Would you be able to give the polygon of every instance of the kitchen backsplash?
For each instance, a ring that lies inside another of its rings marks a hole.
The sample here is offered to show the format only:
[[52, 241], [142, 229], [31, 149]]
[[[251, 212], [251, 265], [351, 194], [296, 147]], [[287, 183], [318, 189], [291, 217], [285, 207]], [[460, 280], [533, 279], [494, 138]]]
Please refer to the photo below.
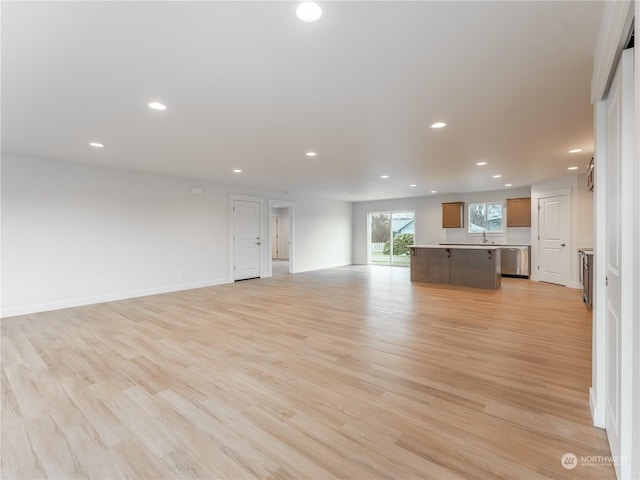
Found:
[[[518, 227], [516, 228], [507, 228], [505, 234], [487, 234], [488, 243], [519, 245], [531, 245], [531, 227]], [[445, 229], [446, 243], [472, 243], [483, 244], [483, 239], [482, 235], [476, 234], [469, 234], [466, 228], [460, 229]]]

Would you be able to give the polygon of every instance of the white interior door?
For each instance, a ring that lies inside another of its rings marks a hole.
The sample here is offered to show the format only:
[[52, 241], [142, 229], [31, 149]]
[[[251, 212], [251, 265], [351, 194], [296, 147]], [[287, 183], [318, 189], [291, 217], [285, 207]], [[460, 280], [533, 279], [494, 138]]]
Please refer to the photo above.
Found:
[[[622, 55], [606, 99], [607, 120], [606, 141], [606, 251], [606, 294], [606, 367], [607, 385], [606, 389], [605, 424], [612, 457], [623, 457], [628, 454], [627, 448], [630, 444], [631, 410], [630, 400], [633, 380], [630, 375], [632, 346], [628, 344], [632, 328], [631, 318], [632, 314], [628, 306], [632, 304], [632, 297], [638, 293], [628, 290], [632, 282], [632, 271], [624, 268], [631, 265], [630, 259], [633, 247], [630, 231], [632, 220], [628, 218], [629, 206], [633, 200], [632, 194], [633, 184], [628, 184], [633, 170], [632, 160], [633, 140], [633, 52], [625, 51]], [[614, 462], [618, 478], [628, 477], [628, 464]]]
[[570, 225], [569, 194], [541, 197], [538, 201], [539, 223], [539, 270], [538, 279], [542, 281], [566, 286], [568, 282], [570, 269]]
[[234, 229], [234, 280], [241, 280], [251, 278], [260, 277], [261, 273], [261, 243], [260, 218], [261, 206], [260, 202], [247, 201], [241, 200], [234, 200], [233, 207]]

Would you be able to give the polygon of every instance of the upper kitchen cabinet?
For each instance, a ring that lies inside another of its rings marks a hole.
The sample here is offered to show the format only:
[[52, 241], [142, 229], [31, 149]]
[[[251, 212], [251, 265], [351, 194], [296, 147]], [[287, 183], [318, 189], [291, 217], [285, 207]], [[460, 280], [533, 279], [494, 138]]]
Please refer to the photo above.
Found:
[[506, 200], [507, 214], [507, 227], [531, 227], [531, 200], [530, 196], [525, 198], [514, 198]]
[[464, 228], [464, 202], [449, 202], [447, 203], [442, 203], [442, 228]]

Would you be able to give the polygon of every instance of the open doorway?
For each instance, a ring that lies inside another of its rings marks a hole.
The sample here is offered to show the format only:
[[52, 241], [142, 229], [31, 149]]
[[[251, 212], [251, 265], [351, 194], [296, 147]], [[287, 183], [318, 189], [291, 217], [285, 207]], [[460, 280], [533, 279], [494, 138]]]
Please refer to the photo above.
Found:
[[272, 276], [288, 274], [293, 272], [293, 257], [292, 253], [293, 249], [293, 206], [292, 202], [269, 200], [270, 221], [269, 225], [270, 253], [270, 268]]

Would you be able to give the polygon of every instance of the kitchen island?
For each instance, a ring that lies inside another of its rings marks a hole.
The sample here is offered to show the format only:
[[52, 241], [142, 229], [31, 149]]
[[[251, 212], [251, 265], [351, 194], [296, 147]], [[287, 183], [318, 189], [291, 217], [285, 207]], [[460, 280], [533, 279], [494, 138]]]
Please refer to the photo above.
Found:
[[501, 263], [500, 246], [492, 245], [412, 245], [410, 249], [410, 254], [411, 281], [454, 285], [497, 290], [501, 284]]

